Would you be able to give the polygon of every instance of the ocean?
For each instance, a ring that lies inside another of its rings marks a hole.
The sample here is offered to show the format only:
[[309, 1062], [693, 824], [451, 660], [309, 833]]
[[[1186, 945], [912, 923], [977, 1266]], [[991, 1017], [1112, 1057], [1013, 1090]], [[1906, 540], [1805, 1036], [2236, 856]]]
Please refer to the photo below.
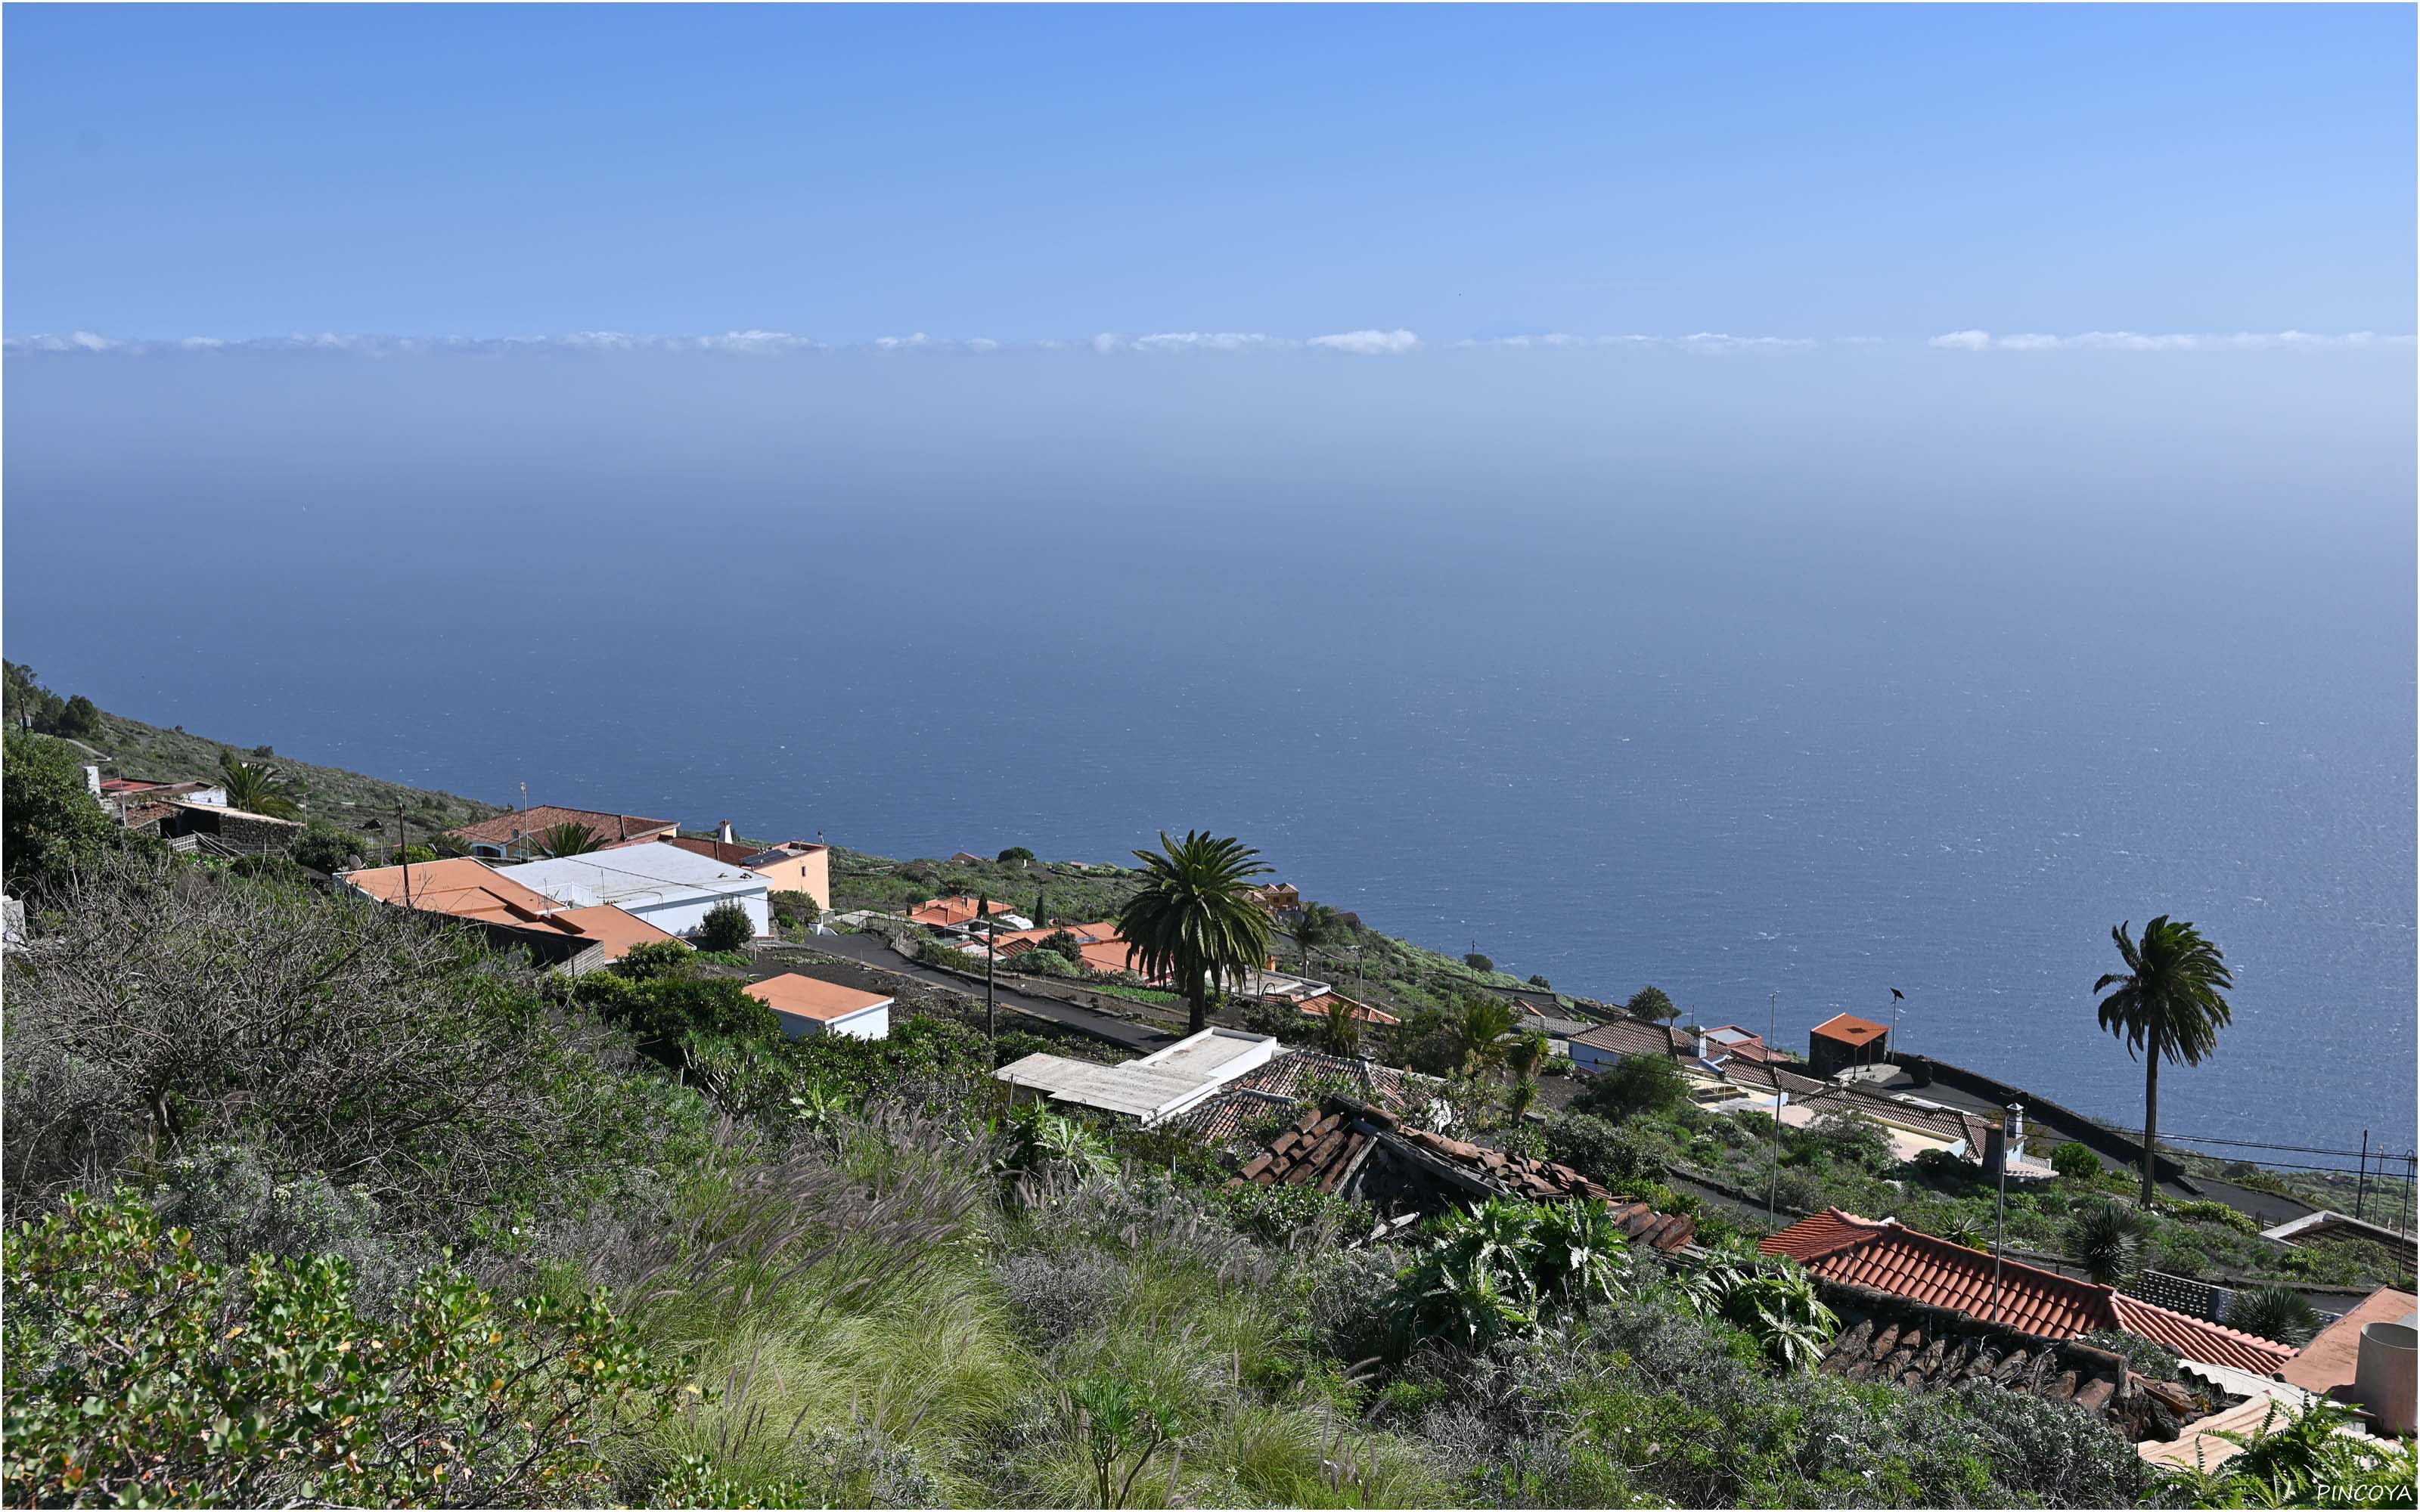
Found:
[[5, 642], [52, 686], [140, 718], [472, 795], [613, 809], [905, 856], [1028, 845], [1047, 858], [1120, 859], [1167, 828], [1238, 834], [1304, 891], [1394, 933], [1604, 999], [1657, 983], [1692, 1013], [1795, 1041], [1836, 1011], [1887, 1019], [1900, 988], [1903, 1042], [2120, 1121], [2140, 1120], [2142, 1070], [2094, 1021], [2093, 980], [2118, 964], [2109, 930], [2164, 913], [2200, 924], [2236, 969], [2235, 1021], [2209, 1063], [2162, 1076], [2164, 1131], [2338, 1148], [2414, 1144], [2414, 396], [2410, 351], [2152, 357], [1901, 352], [1138, 359], [1083, 352], [893, 357], [9, 356], [6, 420]]

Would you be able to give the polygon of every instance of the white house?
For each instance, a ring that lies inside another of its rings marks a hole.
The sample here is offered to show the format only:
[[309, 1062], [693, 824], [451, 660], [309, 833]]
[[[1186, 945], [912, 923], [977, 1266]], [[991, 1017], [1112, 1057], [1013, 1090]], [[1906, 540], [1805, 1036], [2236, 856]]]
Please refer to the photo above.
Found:
[[768, 879], [747, 869], [657, 841], [594, 852], [498, 867], [499, 872], [540, 893], [574, 906], [613, 905], [673, 935], [692, 935], [703, 924], [707, 912], [724, 902], [737, 903], [748, 913], [754, 935], [770, 934]]
[[892, 999], [794, 973], [783, 973], [749, 985], [743, 990], [776, 1011], [787, 1038], [833, 1035], [871, 1040], [887, 1039]]
[[1149, 1127], [1201, 1103], [1229, 1082], [1269, 1062], [1280, 1048], [1274, 1037], [1213, 1027], [1134, 1060], [1109, 1066], [1037, 1052], [994, 1072], [1010, 1087], [1012, 1102], [1038, 1097], [1089, 1106], [1129, 1117]]

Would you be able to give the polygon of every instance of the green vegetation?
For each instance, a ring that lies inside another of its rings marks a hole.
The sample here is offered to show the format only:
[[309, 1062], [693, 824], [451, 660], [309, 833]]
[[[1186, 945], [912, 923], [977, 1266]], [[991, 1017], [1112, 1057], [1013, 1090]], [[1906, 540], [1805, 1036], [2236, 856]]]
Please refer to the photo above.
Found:
[[822, 910], [811, 893], [795, 890], [777, 890], [770, 894], [769, 901], [772, 921], [781, 929], [794, 931], [813, 931], [821, 919]]
[[735, 901], [717, 904], [707, 912], [696, 934], [699, 949], [711, 952], [736, 951], [743, 949], [754, 936], [753, 921], [744, 906]]
[[223, 751], [220, 759], [219, 779], [232, 808], [274, 818], [298, 819], [302, 811], [293, 785], [272, 766], [238, 758]]
[[2237, 1292], [2225, 1319], [2229, 1327], [2300, 1348], [2319, 1332], [2322, 1322], [2314, 1307], [2299, 1293], [2281, 1285]]
[[7, 889], [13, 895], [64, 883], [76, 873], [91, 872], [105, 856], [125, 844], [125, 834], [91, 797], [75, 751], [62, 741], [10, 729], [5, 735], [5, 751], [0, 751], [0, 782], [6, 785], [0, 799], [0, 869], [5, 869]]
[[[1499, 1204], [1438, 1221], [1409, 1251], [1342, 1247], [1368, 1215], [1318, 1193], [1231, 1189], [1212, 1151], [1035, 1105], [1001, 1108], [990, 1044], [963, 1023], [904, 1013], [887, 1041], [783, 1040], [764, 1008], [679, 944], [641, 949], [613, 971], [564, 980], [489, 952], [475, 931], [313, 888], [283, 871], [111, 852], [31, 900], [39, 949], [7, 958], [7, 1483], [11, 1503], [74, 1495], [174, 1500], [706, 1504], [1300, 1505], [2129, 1503], [2144, 1489], [2132, 1448], [2076, 1411], [1997, 1391], [1916, 1396], [1806, 1370], [1826, 1322], [1789, 1264], [1733, 1255], [1694, 1277], [1626, 1250], [1598, 1206]], [[1535, 1048], [1499, 1035], [1481, 1058], [1519, 1070]], [[1572, 1149], [1640, 1139], [1565, 1120]]]
[[1232, 838], [1217, 838], [1203, 831], [1190, 831], [1177, 841], [1162, 832], [1159, 851], [1134, 853], [1143, 864], [1143, 885], [1119, 912], [1118, 926], [1137, 970], [1147, 978], [1171, 981], [1187, 1000], [1188, 1032], [1199, 1033], [1207, 1026], [1209, 995], [1213, 986], [1259, 968], [1268, 958], [1274, 930], [1268, 914], [1252, 895], [1251, 879], [1271, 870], [1252, 859], [1259, 852]]
[[2127, 970], [2102, 976], [2093, 992], [2108, 992], [2097, 1009], [2101, 1027], [2125, 1041], [2130, 1056], [2141, 1053], [2147, 1069], [2140, 1204], [2148, 1211], [2157, 1203], [2156, 1161], [2158, 1072], [2164, 1059], [2195, 1067], [2215, 1051], [2219, 1031], [2231, 1023], [2231, 1009], [2224, 994], [2234, 985], [2219, 949], [2200, 935], [2192, 924], [2161, 916], [2149, 922], [2138, 944], [2122, 922], [2111, 934]]
[[1662, 989], [1650, 985], [1640, 988], [1624, 1006], [1634, 1017], [1652, 1022], [1668, 1023], [1680, 1017], [1681, 1010]]
[[2351, 1507], [2410, 1507], [2420, 1502], [2420, 1449], [2410, 1439], [2390, 1443], [2341, 1431], [2356, 1421], [2351, 1409], [2321, 1399], [2297, 1413], [2273, 1403], [2258, 1428], [2246, 1432], [2222, 1432], [2216, 1435], [2242, 1450], [2214, 1468], [2202, 1464], [2165, 1475], [2160, 1489], [2164, 1504], [2214, 1508], [2310, 1505]]
[[603, 841], [592, 826], [576, 821], [566, 821], [535, 830], [529, 838], [545, 856], [556, 857], [593, 853], [602, 848]]

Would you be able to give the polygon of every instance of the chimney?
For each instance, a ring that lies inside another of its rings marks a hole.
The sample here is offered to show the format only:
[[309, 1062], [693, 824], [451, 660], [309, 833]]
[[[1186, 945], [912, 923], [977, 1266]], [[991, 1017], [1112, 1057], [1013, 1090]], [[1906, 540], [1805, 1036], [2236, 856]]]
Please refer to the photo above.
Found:
[[1696, 1054], [1698, 1058], [1702, 1061], [1709, 1058], [1709, 1043], [1706, 1034], [1700, 1029], [1696, 1038]]
[[726, 819], [719, 824], [716, 837], [720, 842], [726, 844], [737, 843], [732, 822]]
[[87, 793], [98, 800], [101, 794], [100, 770], [98, 765], [88, 764], [83, 766]]

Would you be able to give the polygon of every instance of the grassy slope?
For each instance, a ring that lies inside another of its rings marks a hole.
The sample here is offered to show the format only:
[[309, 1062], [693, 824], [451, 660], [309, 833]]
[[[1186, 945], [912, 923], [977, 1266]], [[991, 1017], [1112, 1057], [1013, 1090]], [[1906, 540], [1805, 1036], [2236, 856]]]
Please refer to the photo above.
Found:
[[504, 810], [501, 807], [446, 793], [429, 791], [342, 769], [277, 757], [256, 757], [250, 748], [103, 713], [101, 733], [85, 746], [107, 754], [103, 774], [150, 781], [213, 778], [223, 752], [271, 764], [304, 790], [311, 813], [355, 828], [372, 816], [390, 825], [399, 803], [416, 840], [426, 830], [445, 829]]

